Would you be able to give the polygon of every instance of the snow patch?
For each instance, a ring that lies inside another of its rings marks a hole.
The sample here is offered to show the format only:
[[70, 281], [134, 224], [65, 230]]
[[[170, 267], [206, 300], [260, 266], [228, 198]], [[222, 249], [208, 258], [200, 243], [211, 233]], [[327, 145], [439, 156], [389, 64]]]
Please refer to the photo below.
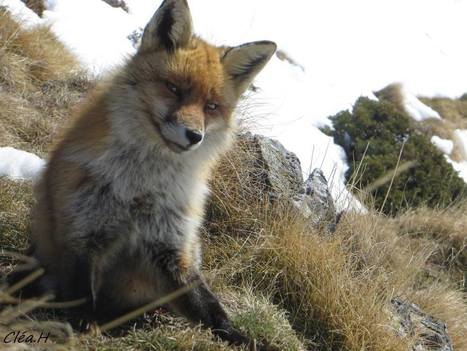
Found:
[[51, 25], [52, 30], [63, 43], [75, 54], [82, 65], [94, 76], [100, 76], [123, 64], [126, 58], [134, 54], [135, 49], [128, 37], [138, 26], [137, 21], [119, 8], [114, 8], [102, 1], [90, 0], [71, 1], [67, 0], [55, 0], [46, 2], [46, 10], [43, 14], [44, 20]]
[[454, 169], [455, 170], [457, 171], [459, 176], [467, 183], [467, 161], [456, 162], [449, 158], [450, 157], [445, 156], [448, 163], [450, 163]]
[[406, 87], [402, 86], [401, 89], [401, 93], [404, 107], [406, 111], [414, 120], [418, 121], [422, 121], [428, 119], [441, 119], [441, 117], [438, 112], [437, 112], [430, 107], [421, 102], [416, 96], [416, 95], [410, 92]]
[[458, 152], [461, 159], [459, 162], [452, 160], [449, 156], [445, 156], [447, 161], [449, 162], [458, 173], [461, 178], [467, 183], [467, 130], [456, 129], [453, 133], [453, 147], [455, 147]]
[[[283, 139], [284, 145], [288, 145], [291, 150], [298, 150], [303, 149], [303, 141], [308, 137], [310, 141], [311, 157], [308, 163], [304, 163], [308, 155], [305, 153], [297, 153], [302, 163], [304, 173], [308, 174], [315, 168], [320, 168], [326, 176], [331, 194], [334, 200], [336, 209], [339, 212], [344, 211], [349, 212], [356, 211], [354, 212], [366, 213], [367, 209], [347, 188], [345, 174], [349, 167], [344, 149], [340, 146], [334, 143], [333, 138], [325, 134], [315, 126], [310, 126], [303, 130], [305, 135], [301, 138], [295, 140], [295, 145], [293, 144], [294, 138], [291, 136]], [[298, 145], [302, 139], [302, 146]]]
[[32, 180], [36, 179], [43, 169], [46, 162], [42, 159], [34, 154], [10, 147], [0, 147], [0, 176], [5, 176], [14, 180]]
[[440, 151], [444, 154], [446, 155], [450, 155], [453, 151], [454, 145], [453, 141], [452, 141], [448, 139], [443, 139], [437, 136], [433, 136], [431, 139], [431, 143]]
[[467, 161], [467, 130], [463, 130], [457, 129], [453, 132], [453, 141], [456, 146], [456, 148], [459, 152], [463, 160]]
[[375, 92], [372, 92], [368, 94], [367, 97], [369, 99], [373, 101], [379, 102], [379, 101], [378, 97], [373, 93]]

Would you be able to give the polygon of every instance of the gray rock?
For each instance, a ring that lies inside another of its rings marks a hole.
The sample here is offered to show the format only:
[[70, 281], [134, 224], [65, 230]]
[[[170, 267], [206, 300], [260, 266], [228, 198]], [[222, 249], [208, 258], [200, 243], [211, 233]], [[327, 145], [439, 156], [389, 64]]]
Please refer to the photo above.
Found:
[[391, 302], [394, 312], [395, 319], [399, 326], [398, 331], [399, 335], [404, 337], [409, 336], [411, 337], [416, 336], [417, 340], [412, 348], [412, 351], [454, 351], [452, 343], [448, 334], [446, 326], [442, 321], [438, 320], [433, 317], [426, 314], [416, 305], [398, 298], [393, 298]]
[[143, 32], [143, 28], [140, 27], [136, 29], [131, 33], [127, 36], [127, 39], [131, 41], [133, 47], [136, 49], [139, 47]]
[[124, 0], [102, 0], [106, 3], [111, 6], [115, 8], [120, 8], [126, 12], [127, 12], [128, 14], [129, 10]]
[[[324, 229], [327, 233], [331, 233], [335, 231], [337, 222], [337, 214], [331, 194], [329, 190], [328, 183], [321, 169], [316, 168], [313, 171], [305, 182], [305, 193], [302, 197], [302, 205], [301, 207], [305, 209], [304, 213], [310, 221], [314, 227]], [[304, 203], [307, 206], [303, 206]]]
[[291, 65], [295, 67], [297, 67], [304, 72], [305, 72], [305, 68], [304, 66], [300, 64], [287, 53], [284, 51], [279, 49], [279, 50], [276, 51], [276, 57], [280, 59], [282, 61], [287, 62]]
[[239, 137], [248, 143], [250, 149], [255, 153], [255, 175], [261, 179], [255, 184], [262, 184], [264, 190], [272, 201], [285, 201], [290, 203], [294, 208], [298, 209], [303, 216], [308, 219], [311, 226], [315, 228], [324, 229], [327, 233], [331, 233], [335, 230], [336, 224], [336, 212], [333, 200], [329, 190], [326, 178], [320, 169], [315, 169], [305, 183], [303, 180], [302, 171], [300, 162], [297, 156], [293, 153], [285, 149], [283, 145], [276, 140], [264, 136], [247, 133]]
[[300, 162], [297, 156], [293, 153], [286, 150], [282, 144], [276, 140], [260, 135], [249, 136], [258, 153], [257, 160], [263, 174], [265, 182], [270, 189], [269, 194], [271, 198], [275, 199], [287, 197], [287, 198], [294, 197], [303, 192], [303, 177]]

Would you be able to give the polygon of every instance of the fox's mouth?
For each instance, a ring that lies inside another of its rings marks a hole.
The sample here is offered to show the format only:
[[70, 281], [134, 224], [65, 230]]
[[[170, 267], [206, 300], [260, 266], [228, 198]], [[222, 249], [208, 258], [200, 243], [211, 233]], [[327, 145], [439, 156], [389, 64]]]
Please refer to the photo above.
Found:
[[160, 136], [164, 143], [170, 150], [174, 152], [179, 153], [185, 152], [191, 150], [187, 147], [179, 144], [173, 141], [166, 138], [162, 132], [159, 122], [158, 124], [153, 118], [149, 118], [150, 123], [152, 124], [155, 129], [156, 133]]
[[168, 147], [168, 148], [177, 153], [181, 153], [187, 151], [189, 151], [189, 148], [182, 146], [176, 143], [166, 139], [162, 134], [162, 138], [165, 143]]

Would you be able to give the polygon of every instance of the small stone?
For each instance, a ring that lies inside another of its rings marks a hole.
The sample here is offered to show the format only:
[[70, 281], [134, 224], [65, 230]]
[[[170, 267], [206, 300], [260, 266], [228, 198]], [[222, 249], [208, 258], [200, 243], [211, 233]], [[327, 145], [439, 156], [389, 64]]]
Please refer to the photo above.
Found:
[[143, 32], [143, 28], [139, 27], [141, 28], [136, 29], [131, 33], [127, 36], [127, 39], [131, 41], [133, 47], [136, 49], [139, 47]]
[[106, 3], [111, 6], [115, 8], [120, 8], [126, 12], [128, 13], [129, 11], [129, 9], [124, 0], [102, 0]]
[[447, 331], [446, 325], [441, 321], [425, 313], [416, 305], [399, 298], [395, 298], [391, 300], [391, 302], [393, 308], [395, 319], [398, 324], [398, 334], [403, 337], [410, 336], [416, 336], [417, 340], [413, 346], [411, 351], [454, 351], [452, 343]]

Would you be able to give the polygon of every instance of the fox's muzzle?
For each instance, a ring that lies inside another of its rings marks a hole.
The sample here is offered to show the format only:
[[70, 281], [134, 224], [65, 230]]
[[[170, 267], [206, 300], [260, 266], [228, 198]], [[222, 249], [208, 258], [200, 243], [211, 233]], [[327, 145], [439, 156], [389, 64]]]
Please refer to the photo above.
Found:
[[204, 132], [200, 130], [190, 128], [183, 124], [171, 122], [166, 122], [161, 125], [161, 134], [164, 139], [169, 147], [174, 151], [179, 152], [185, 151], [192, 150], [196, 149], [202, 143], [204, 136]]

